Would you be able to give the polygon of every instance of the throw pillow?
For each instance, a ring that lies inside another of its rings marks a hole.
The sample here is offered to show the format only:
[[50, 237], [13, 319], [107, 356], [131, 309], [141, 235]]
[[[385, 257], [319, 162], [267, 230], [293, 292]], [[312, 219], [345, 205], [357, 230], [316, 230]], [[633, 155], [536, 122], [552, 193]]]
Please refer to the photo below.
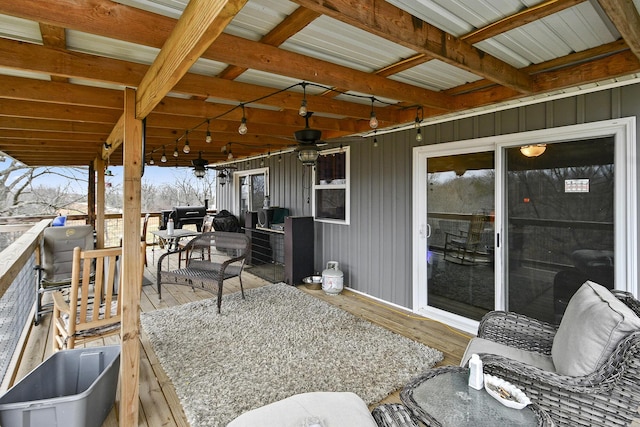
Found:
[[618, 299], [606, 287], [587, 280], [570, 300], [555, 337], [552, 348], [552, 357], [556, 370], [560, 374], [572, 376], [585, 376], [597, 370], [608, 358], [617, 346], [619, 342], [631, 333], [640, 329], [640, 319], [634, 312]]

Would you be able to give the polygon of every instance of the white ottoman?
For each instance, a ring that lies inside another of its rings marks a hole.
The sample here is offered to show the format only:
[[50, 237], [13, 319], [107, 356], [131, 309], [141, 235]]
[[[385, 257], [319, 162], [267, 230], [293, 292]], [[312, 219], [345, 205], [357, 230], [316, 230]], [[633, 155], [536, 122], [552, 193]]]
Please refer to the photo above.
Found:
[[313, 392], [296, 395], [247, 412], [233, 420], [227, 427], [303, 427], [305, 419], [315, 416], [321, 420], [323, 427], [377, 427], [376, 423], [364, 401], [354, 393], [346, 392]]

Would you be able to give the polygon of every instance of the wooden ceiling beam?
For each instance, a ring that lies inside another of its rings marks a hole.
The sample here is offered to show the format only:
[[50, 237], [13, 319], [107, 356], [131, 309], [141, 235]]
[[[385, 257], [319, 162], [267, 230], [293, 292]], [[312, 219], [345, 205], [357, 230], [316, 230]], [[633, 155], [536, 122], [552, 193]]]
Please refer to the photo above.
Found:
[[435, 27], [384, 1], [372, 0], [363, 0], [356, 2], [349, 0], [333, 0], [329, 2], [322, 0], [294, 0], [295, 3], [409, 48], [419, 53], [427, 54], [453, 65], [525, 94], [530, 94], [533, 90], [532, 82], [529, 76], [509, 64], [483, 52], [464, 41]]
[[220, 34], [228, 24], [243, 7], [247, 0], [191, 0], [188, 4], [158, 55], [138, 86], [136, 97], [136, 115], [138, 119], [145, 118], [187, 72], [195, 62]]
[[[222, 33], [201, 56], [204, 58], [299, 79], [318, 82], [333, 87], [343, 87], [347, 81], [351, 90], [403, 101], [447, 110], [451, 101], [448, 97], [440, 92], [425, 89], [302, 55], [282, 50], [266, 44], [245, 39]], [[0, 12], [32, 20], [157, 48], [161, 48], [176, 24], [174, 19], [151, 13], [105, 0], [94, 0], [90, 2], [80, 2], [69, 0], [62, 0], [48, 7], [39, 0], [23, 0], [19, 2], [0, 3]]]
[[[587, 84], [632, 74], [640, 72], [640, 61], [631, 51], [627, 50], [597, 60], [586, 62], [556, 70], [534, 75], [535, 85], [541, 93], [573, 87], [582, 84]], [[493, 104], [521, 97], [519, 93], [508, 88], [497, 86], [493, 86], [485, 89], [456, 96], [456, 103], [459, 109], [474, 108], [479, 106]]]
[[68, 132], [56, 132], [32, 130], [5, 130], [2, 134], [1, 138], [5, 140], [17, 139], [26, 140], [41, 141], [39, 140], [61, 141], [69, 143], [85, 142], [89, 142], [93, 143], [98, 142], [105, 142], [107, 134], [72, 133]]
[[[320, 14], [302, 7], [298, 7], [293, 13], [288, 16], [275, 27], [260, 40], [262, 43], [274, 46], [278, 46], [301, 30], [314, 20], [320, 16]], [[229, 80], [232, 80], [238, 77], [248, 69], [234, 65], [229, 65], [226, 69], [221, 72], [218, 77]]]
[[0, 99], [0, 116], [19, 117], [23, 118], [42, 119], [69, 121], [81, 121], [106, 124], [112, 124], [116, 122], [121, 113], [116, 110], [106, 109], [91, 107], [55, 104], [39, 102], [16, 100]]
[[524, 9], [512, 15], [503, 18], [477, 30], [464, 35], [460, 38], [470, 44], [474, 44], [522, 26], [559, 12], [584, 2], [586, 0], [548, 0]]
[[[42, 23], [39, 23], [39, 26], [43, 42], [45, 46], [57, 48], [62, 49], [66, 49], [66, 34], [65, 29], [60, 27], [46, 24]], [[69, 79], [54, 75], [50, 76], [52, 81], [63, 82], [69, 81], [67, 80]]]
[[[119, 86], [137, 86], [140, 78], [150, 69], [146, 65], [106, 58], [88, 54], [55, 50], [41, 46], [0, 39], [0, 65], [12, 68], [103, 82]], [[19, 99], [40, 99], [45, 101], [114, 108], [122, 110], [122, 92], [118, 90], [69, 84], [47, 82], [24, 78], [7, 76], [6, 80], [0, 83], [0, 97]], [[223, 79], [192, 74], [188, 74], [173, 88], [174, 92], [203, 97], [214, 96], [239, 102], [244, 102], [267, 96], [259, 103], [297, 112], [302, 98], [301, 94], [291, 91], [284, 92], [270, 96], [276, 90], [256, 85], [228, 81]], [[306, 95], [310, 110], [320, 113], [349, 116], [356, 118], [369, 118], [370, 107], [364, 104], [328, 99], [320, 96]], [[380, 108], [376, 110], [380, 120], [395, 123], [402, 122], [404, 113], [392, 108]], [[202, 102], [180, 100], [183, 108], [199, 108]], [[156, 109], [162, 109], [171, 104], [171, 98], [165, 98]], [[225, 105], [225, 111], [232, 107]], [[207, 117], [213, 117], [218, 114], [212, 114]]]
[[0, 129], [26, 130], [33, 131], [44, 131], [61, 132], [81, 134], [85, 133], [92, 134], [108, 134], [114, 125], [110, 124], [89, 123], [74, 121], [64, 121], [56, 120], [13, 117], [0, 116]]
[[640, 15], [632, 0], [597, 0], [620, 34], [636, 57], [640, 58]]

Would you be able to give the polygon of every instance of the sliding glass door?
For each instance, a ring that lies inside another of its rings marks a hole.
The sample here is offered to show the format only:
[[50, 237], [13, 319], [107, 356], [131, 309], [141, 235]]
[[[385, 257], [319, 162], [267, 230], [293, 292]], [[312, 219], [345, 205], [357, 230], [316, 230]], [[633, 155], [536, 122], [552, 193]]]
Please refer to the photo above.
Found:
[[491, 310], [510, 310], [552, 323], [559, 323], [570, 298], [586, 280], [638, 295], [637, 200], [636, 162], [628, 159], [636, 159], [634, 119], [621, 119], [494, 137], [414, 148], [413, 169], [413, 279], [413, 310], [473, 333], [483, 315]]
[[519, 147], [505, 148], [506, 228], [507, 260], [506, 265], [507, 309], [552, 323], [559, 322], [569, 299], [586, 280], [591, 280], [610, 288], [614, 287], [614, 271], [615, 249], [614, 242], [615, 146], [613, 137], [607, 137], [550, 144], [543, 147], [545, 151], [538, 156], [527, 157]]
[[439, 156], [426, 158], [427, 178], [427, 222], [430, 232], [427, 255], [428, 269], [427, 281], [429, 306], [477, 320], [494, 307], [494, 231], [493, 226], [495, 174], [493, 150], [474, 153]]

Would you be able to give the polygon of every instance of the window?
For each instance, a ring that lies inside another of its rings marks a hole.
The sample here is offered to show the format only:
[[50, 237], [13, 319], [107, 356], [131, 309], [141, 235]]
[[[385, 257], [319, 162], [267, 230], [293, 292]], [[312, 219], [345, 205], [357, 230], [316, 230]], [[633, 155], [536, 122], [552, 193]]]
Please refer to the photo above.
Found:
[[349, 224], [350, 217], [349, 164], [349, 147], [341, 148], [329, 150], [320, 152], [316, 165], [313, 180], [313, 210], [315, 219], [319, 221], [336, 223], [341, 224]]
[[265, 196], [268, 195], [268, 168], [257, 169], [235, 172], [234, 175], [234, 188], [237, 189], [235, 206], [237, 210], [240, 224], [245, 224], [245, 212], [255, 211], [263, 207]]

